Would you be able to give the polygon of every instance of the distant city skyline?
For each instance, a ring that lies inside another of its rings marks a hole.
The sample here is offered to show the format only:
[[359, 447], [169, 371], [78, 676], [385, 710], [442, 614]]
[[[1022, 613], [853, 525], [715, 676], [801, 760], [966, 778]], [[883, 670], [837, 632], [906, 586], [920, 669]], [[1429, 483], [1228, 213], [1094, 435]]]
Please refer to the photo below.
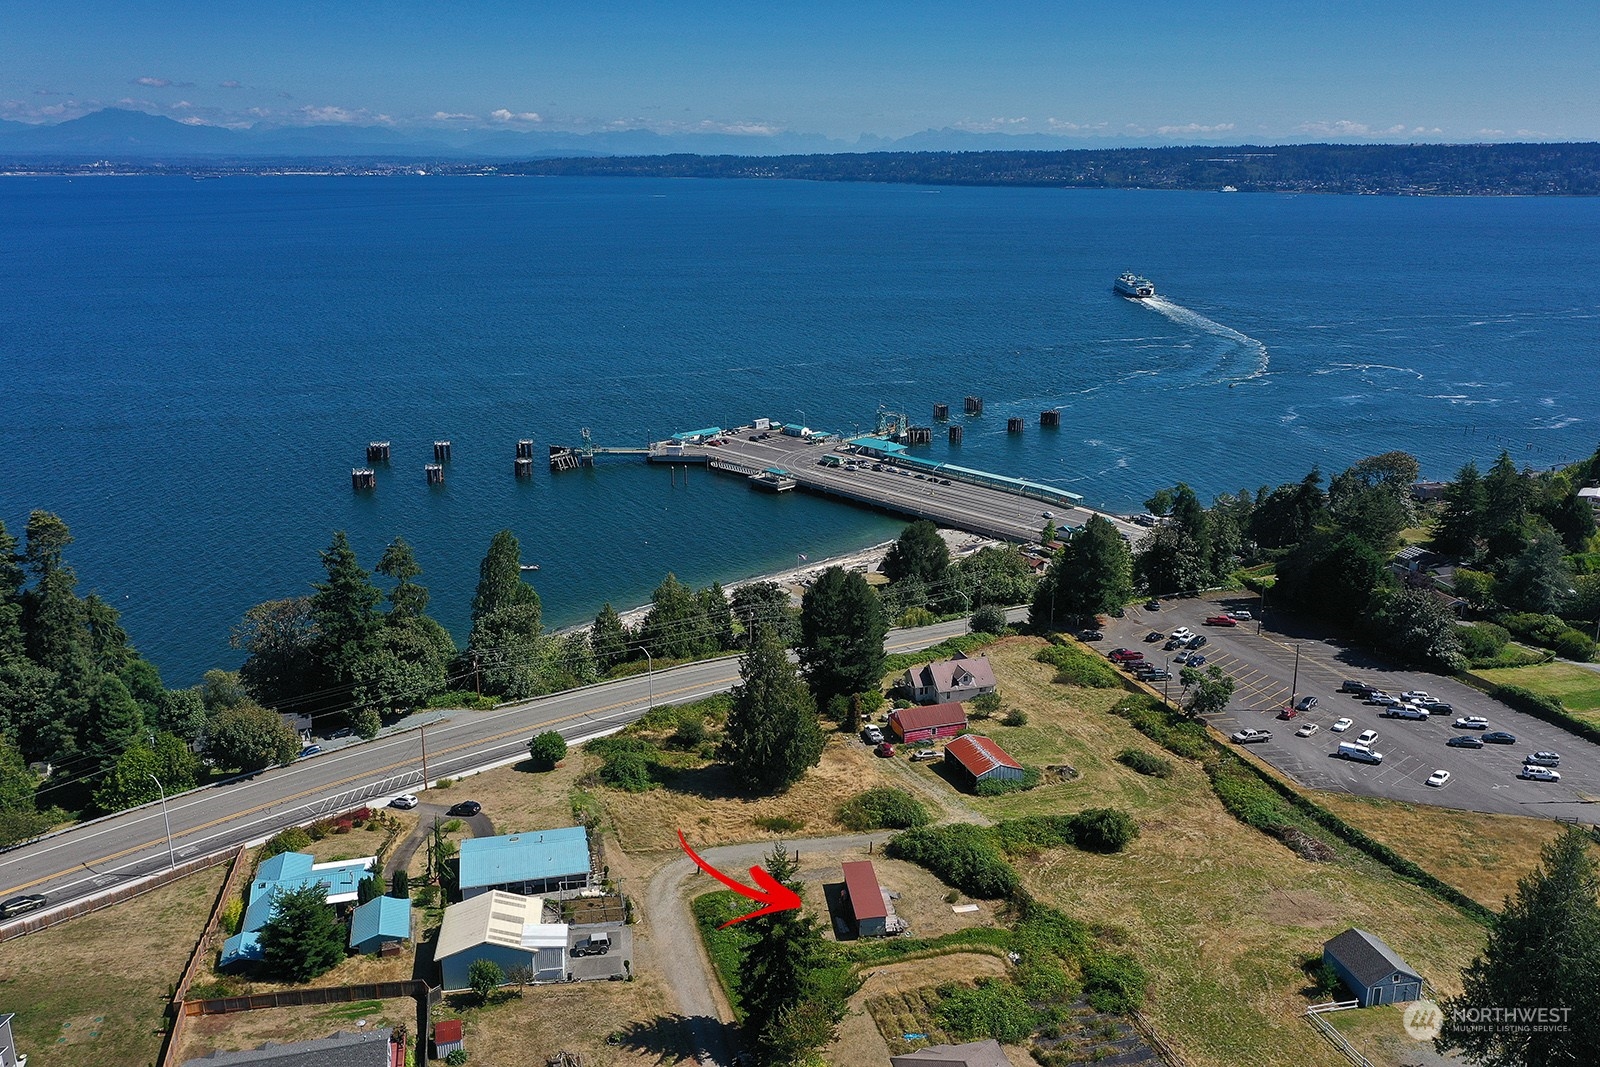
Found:
[[1600, 6], [1559, 0], [1531, 5], [1425, 0], [1407, 5], [1358, 0], [1319, 8], [1251, 0], [1136, 5], [1018, 2], [993, 7], [945, 2], [845, 4], [827, 0], [777, 10], [706, 0], [668, 4], [571, 2], [354, 5], [300, 0], [250, 8], [175, 0], [86, 0], [70, 10], [0, 1], [0, 118], [29, 123], [59, 122], [107, 107], [133, 108], [195, 125], [368, 125], [421, 129], [597, 132], [628, 129], [750, 137], [753, 145], [780, 135], [821, 135], [847, 144], [935, 129], [1051, 136], [1065, 148], [1121, 143], [1210, 143], [1600, 140]]

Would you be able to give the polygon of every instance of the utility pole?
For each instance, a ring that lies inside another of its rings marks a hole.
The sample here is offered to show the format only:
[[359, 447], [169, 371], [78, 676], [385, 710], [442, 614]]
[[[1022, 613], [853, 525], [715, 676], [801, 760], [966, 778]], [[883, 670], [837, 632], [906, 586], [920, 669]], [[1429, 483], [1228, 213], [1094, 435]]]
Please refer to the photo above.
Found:
[[426, 739], [425, 735], [426, 725], [419, 727], [419, 735], [421, 743], [422, 780], [421, 784], [423, 789], [426, 790], [428, 782], [428, 775], [426, 757]]
[[478, 656], [475, 652], [472, 658], [473, 674], [475, 690], [476, 694], [481, 697], [481, 687], [479, 673], [479, 663]]
[[1163, 697], [1164, 705], [1170, 707], [1169, 691], [1171, 658], [1169, 654], [1164, 659], [1163, 682]]
[[1297, 693], [1298, 677], [1298, 668], [1300, 656], [1300, 646], [1297, 642], [1295, 646], [1295, 660], [1291, 688], [1291, 698], [1290, 705], [1292, 709], [1295, 705]]
[[164, 789], [159, 779], [153, 774], [147, 772], [147, 776], [156, 782], [160, 796], [169, 854], [169, 866], [174, 869], [176, 865], [170, 826], [170, 821], [164, 793]]

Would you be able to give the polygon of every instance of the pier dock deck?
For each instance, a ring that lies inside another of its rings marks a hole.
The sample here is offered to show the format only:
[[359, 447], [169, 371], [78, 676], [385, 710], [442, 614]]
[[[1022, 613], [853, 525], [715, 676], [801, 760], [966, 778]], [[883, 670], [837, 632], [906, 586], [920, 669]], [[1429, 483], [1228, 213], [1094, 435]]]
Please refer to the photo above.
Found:
[[[650, 462], [676, 464], [693, 463], [744, 476], [777, 467], [788, 474], [801, 489], [917, 518], [925, 518], [945, 527], [1012, 542], [1037, 542], [1047, 521], [1062, 529], [1080, 527], [1094, 512], [1081, 506], [1081, 498], [1067, 491], [902, 454], [893, 443], [877, 438], [846, 441], [833, 437], [822, 441], [743, 426], [697, 439], [663, 441], [650, 450]], [[1132, 542], [1149, 532], [1112, 515], [1102, 513]]]

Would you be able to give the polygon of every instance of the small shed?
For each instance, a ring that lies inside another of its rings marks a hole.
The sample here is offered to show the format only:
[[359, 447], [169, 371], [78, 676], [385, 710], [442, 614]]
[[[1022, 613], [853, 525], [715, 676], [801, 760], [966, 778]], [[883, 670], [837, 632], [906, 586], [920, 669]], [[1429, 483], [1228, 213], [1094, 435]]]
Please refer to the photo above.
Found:
[[359, 953], [374, 953], [379, 951], [385, 943], [411, 940], [411, 903], [409, 899], [379, 896], [357, 907], [351, 914], [350, 947]]
[[992, 1039], [956, 1045], [934, 1045], [905, 1054], [891, 1057], [891, 1067], [1014, 1067], [998, 1042]]
[[996, 682], [991, 665], [985, 657], [968, 657], [959, 652], [953, 659], [926, 664], [906, 670], [901, 685], [917, 703], [924, 704], [968, 700], [980, 695], [995, 692]]
[[845, 893], [860, 937], [885, 936], [889, 933], [888, 924], [891, 911], [886, 895], [880, 886], [872, 862], [864, 860], [844, 863]]
[[1335, 970], [1363, 1007], [1406, 1002], [1421, 999], [1423, 978], [1384, 942], [1374, 934], [1358, 928], [1351, 928], [1325, 943], [1323, 960]]
[[453, 1052], [464, 1049], [462, 1021], [458, 1019], [439, 1020], [434, 1025], [434, 1058], [444, 1060]]
[[992, 739], [974, 734], [967, 734], [953, 739], [945, 746], [944, 761], [951, 765], [956, 777], [975, 788], [980, 782], [992, 780], [1015, 780], [1024, 778], [1024, 769]]
[[957, 701], [917, 707], [897, 709], [889, 713], [889, 725], [901, 742], [913, 742], [957, 735], [968, 727], [968, 721], [963, 705]]

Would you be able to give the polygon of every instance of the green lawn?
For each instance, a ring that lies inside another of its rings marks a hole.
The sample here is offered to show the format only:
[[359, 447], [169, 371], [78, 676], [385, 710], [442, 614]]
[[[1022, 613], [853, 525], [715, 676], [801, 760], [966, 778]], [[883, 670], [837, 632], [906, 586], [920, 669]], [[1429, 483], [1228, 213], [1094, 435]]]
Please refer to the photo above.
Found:
[[1536, 666], [1482, 670], [1475, 673], [1497, 684], [1520, 686], [1539, 693], [1559, 698], [1568, 710], [1587, 718], [1595, 718], [1600, 711], [1600, 672], [1562, 662], [1553, 662]]

